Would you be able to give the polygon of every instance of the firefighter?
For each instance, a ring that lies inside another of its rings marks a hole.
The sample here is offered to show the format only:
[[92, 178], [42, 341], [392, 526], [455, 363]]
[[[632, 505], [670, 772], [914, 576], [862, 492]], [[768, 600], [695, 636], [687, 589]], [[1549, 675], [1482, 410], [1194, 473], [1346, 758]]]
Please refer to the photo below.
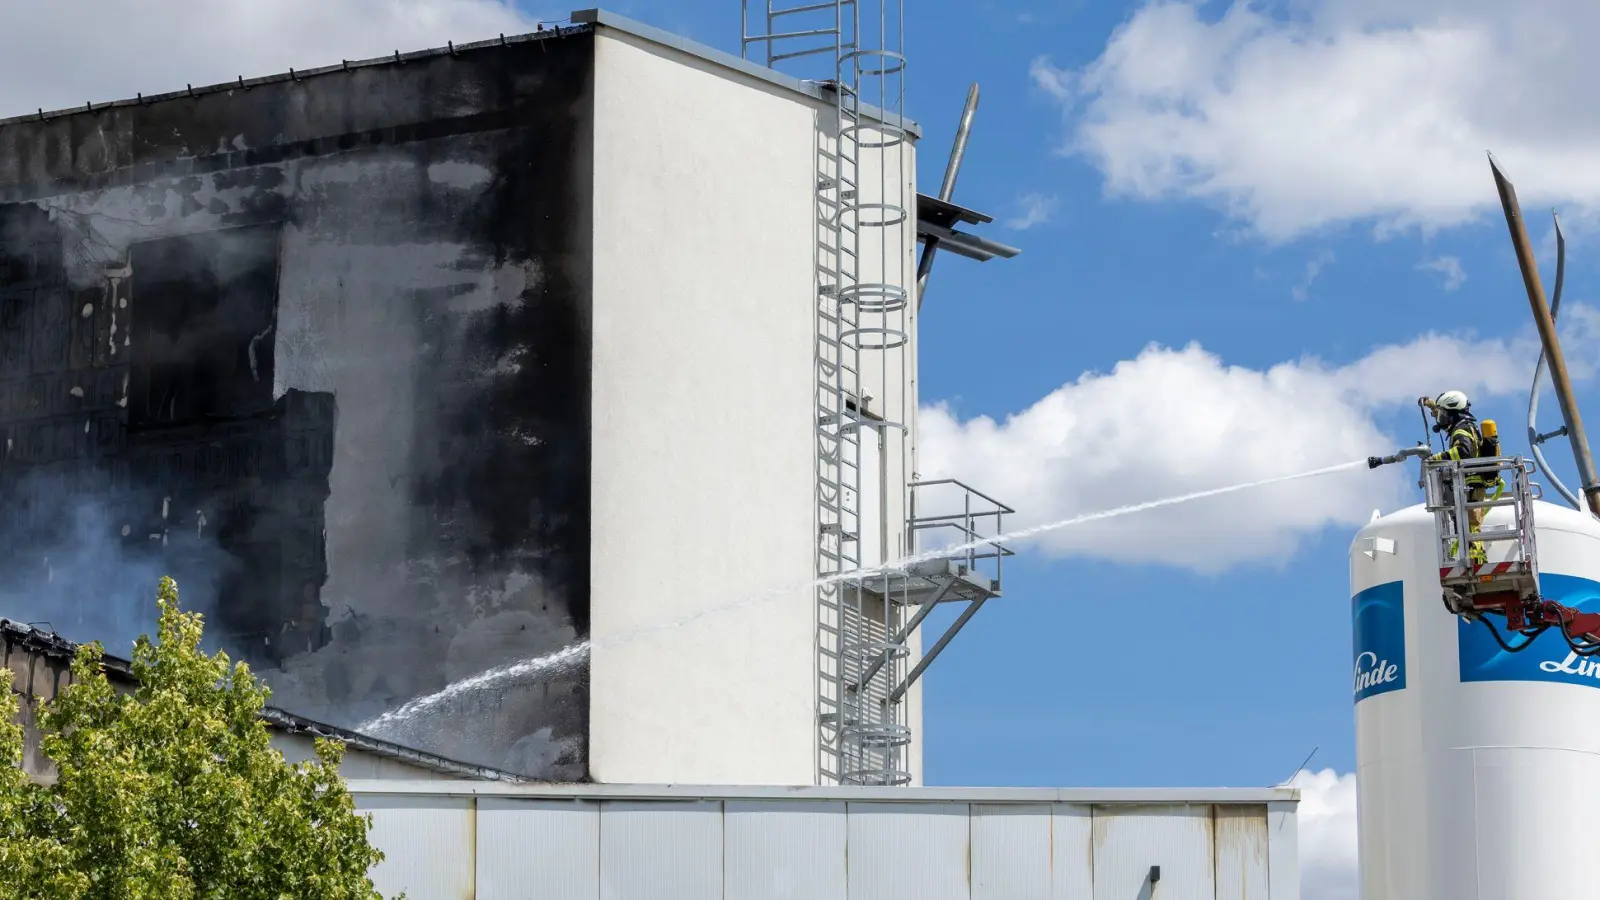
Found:
[[[1431, 455], [1430, 460], [1462, 460], [1499, 457], [1498, 437], [1492, 431], [1487, 437], [1472, 413], [1468, 397], [1462, 391], [1448, 390], [1433, 398], [1419, 398], [1419, 404], [1431, 412], [1435, 420], [1432, 431], [1445, 434], [1445, 450]], [[1487, 497], [1489, 487], [1496, 487], [1496, 498], [1504, 487], [1498, 472], [1492, 475], [1473, 472], [1464, 477], [1468, 502], [1481, 502]], [[1468, 509], [1469, 532], [1480, 532], [1487, 509], [1483, 508]], [[1477, 565], [1486, 562], [1486, 552], [1482, 543], [1474, 540], [1469, 547], [1468, 558]]]

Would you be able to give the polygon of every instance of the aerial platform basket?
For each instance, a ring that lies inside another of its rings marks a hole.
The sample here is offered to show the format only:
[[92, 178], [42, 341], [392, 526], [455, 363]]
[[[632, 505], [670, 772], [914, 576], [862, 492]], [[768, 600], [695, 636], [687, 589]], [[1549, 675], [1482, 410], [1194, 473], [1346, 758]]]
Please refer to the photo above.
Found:
[[[1539, 600], [1538, 570], [1533, 501], [1540, 498], [1538, 486], [1531, 481], [1532, 463], [1521, 458], [1498, 457], [1466, 460], [1424, 460], [1422, 466], [1426, 508], [1434, 516], [1437, 562], [1447, 605], [1457, 614], [1469, 614], [1480, 609], [1500, 609], [1513, 596], [1524, 604]], [[1471, 529], [1470, 513], [1477, 510], [1490, 511], [1497, 509], [1509, 510], [1509, 521], [1490, 522], [1486, 519], [1478, 532]], [[1482, 500], [1473, 500], [1468, 478], [1488, 484]], [[1474, 560], [1469, 550], [1475, 544], [1484, 548], [1486, 558]]]

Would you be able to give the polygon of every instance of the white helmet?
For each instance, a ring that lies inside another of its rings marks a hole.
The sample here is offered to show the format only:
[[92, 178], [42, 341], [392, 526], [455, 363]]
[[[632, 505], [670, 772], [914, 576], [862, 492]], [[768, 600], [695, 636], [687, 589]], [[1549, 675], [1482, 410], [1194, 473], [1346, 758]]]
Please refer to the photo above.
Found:
[[1442, 393], [1434, 400], [1432, 405], [1439, 410], [1454, 412], [1459, 412], [1467, 410], [1469, 406], [1469, 399], [1462, 391], [1450, 390]]

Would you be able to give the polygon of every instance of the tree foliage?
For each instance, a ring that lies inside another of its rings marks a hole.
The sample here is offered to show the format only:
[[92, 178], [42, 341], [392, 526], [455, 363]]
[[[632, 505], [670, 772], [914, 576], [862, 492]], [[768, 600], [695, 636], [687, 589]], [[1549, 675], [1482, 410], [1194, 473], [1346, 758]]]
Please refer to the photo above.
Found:
[[81, 645], [72, 664], [72, 683], [39, 712], [43, 751], [58, 769], [54, 784], [36, 784], [21, 769], [23, 732], [16, 722], [19, 705], [12, 691], [0, 691], [0, 751], [13, 765], [0, 766], [0, 897], [45, 900], [286, 900], [380, 898], [366, 873], [384, 856], [367, 842], [370, 817], [359, 816], [339, 774], [343, 745], [322, 739], [316, 743], [316, 759], [292, 765], [270, 744], [269, 732], [259, 716], [271, 692], [241, 663], [201, 651], [202, 616], [180, 610], [176, 583], [166, 577], [160, 582], [158, 641], [140, 636], [131, 663], [137, 683], [130, 694], [116, 689], [105, 676], [100, 644]]

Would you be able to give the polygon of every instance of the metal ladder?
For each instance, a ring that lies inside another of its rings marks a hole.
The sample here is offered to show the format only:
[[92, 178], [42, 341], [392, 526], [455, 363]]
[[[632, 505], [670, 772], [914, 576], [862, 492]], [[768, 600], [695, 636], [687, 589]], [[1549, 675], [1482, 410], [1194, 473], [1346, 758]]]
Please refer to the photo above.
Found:
[[[1460, 460], [1423, 460], [1422, 467], [1426, 508], [1435, 518], [1436, 556], [1447, 608], [1459, 615], [1471, 615], [1485, 608], [1489, 598], [1500, 604], [1509, 593], [1526, 603], [1539, 599], [1538, 570], [1533, 501], [1540, 498], [1539, 486], [1531, 481], [1532, 464], [1518, 457]], [[1470, 531], [1470, 511], [1500, 509], [1510, 511], [1511, 522], [1491, 525], [1485, 520], [1482, 531]], [[1503, 485], [1497, 497], [1492, 488], [1482, 501], [1470, 500], [1467, 476], [1479, 476], [1493, 484], [1497, 477]], [[1484, 545], [1488, 559], [1480, 563], [1469, 558], [1472, 543]]]
[[[764, 64], [771, 69], [788, 60], [822, 57], [815, 62], [827, 64], [827, 77], [819, 80], [831, 80], [837, 71], [839, 59], [855, 49], [854, 31], [845, 30], [855, 22], [856, 0], [834, 0], [788, 5], [770, 0], [754, 3], [750, 0], [741, 0], [743, 32], [740, 54], [748, 60], [752, 46], [760, 45], [764, 53]], [[751, 31], [751, 15], [753, 6], [758, 15], [756, 30]]]
[[[780, 64], [830, 91], [834, 105], [819, 117], [816, 148], [817, 232], [816, 258], [817, 322], [815, 342], [817, 577], [825, 582], [817, 590], [818, 781], [897, 786], [912, 780], [903, 751], [912, 739], [900, 698], [892, 695], [909, 655], [904, 604], [867, 589], [866, 578], [847, 575], [862, 568], [864, 514], [878, 517], [880, 563], [910, 550], [904, 531], [910, 458], [908, 386], [910, 275], [898, 228], [915, 227], [903, 196], [910, 178], [900, 149], [909, 139], [902, 110], [905, 57], [899, 47], [901, 0], [872, 0], [867, 31], [878, 39], [863, 47], [861, 0], [784, 3], [742, 1], [744, 57], [756, 49], [769, 68]], [[862, 496], [863, 441], [873, 446], [880, 464], [898, 452], [899, 485], [879, 478], [877, 496]], [[900, 348], [900, 372], [889, 372], [888, 352]], [[891, 516], [898, 542], [888, 547]], [[876, 374], [864, 369], [875, 360], [884, 364]], [[869, 115], [864, 94], [877, 100]]]

